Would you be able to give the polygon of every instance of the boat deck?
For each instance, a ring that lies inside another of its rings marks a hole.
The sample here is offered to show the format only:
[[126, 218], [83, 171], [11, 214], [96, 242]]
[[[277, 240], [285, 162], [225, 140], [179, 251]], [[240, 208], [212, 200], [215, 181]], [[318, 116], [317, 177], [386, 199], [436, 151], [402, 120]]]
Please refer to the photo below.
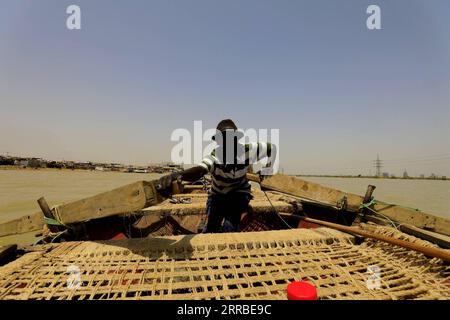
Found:
[[[360, 245], [356, 244], [353, 236], [326, 228], [318, 228], [223, 234], [203, 234], [109, 241], [69, 242], [34, 247], [20, 258], [0, 268], [0, 299], [230, 299], [286, 299], [286, 285], [293, 280], [308, 280], [317, 287], [319, 299], [450, 299], [449, 285], [450, 273], [449, 266], [438, 259], [430, 259], [416, 252], [368, 239]], [[395, 229], [383, 227], [379, 232], [390, 232], [395, 236]], [[424, 241], [402, 234], [409, 241]]]

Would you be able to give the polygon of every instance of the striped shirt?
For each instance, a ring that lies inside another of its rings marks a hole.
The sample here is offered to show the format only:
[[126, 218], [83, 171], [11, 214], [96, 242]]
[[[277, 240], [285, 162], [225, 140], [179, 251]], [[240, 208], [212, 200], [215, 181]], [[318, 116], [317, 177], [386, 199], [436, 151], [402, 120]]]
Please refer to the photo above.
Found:
[[213, 194], [226, 194], [232, 192], [241, 192], [250, 193], [251, 188], [246, 176], [250, 165], [254, 164], [266, 157], [270, 159], [272, 155], [274, 147], [271, 143], [261, 142], [242, 145], [244, 151], [240, 157], [237, 151], [237, 159], [236, 163], [229, 164], [225, 164], [216, 157], [216, 148], [208, 156], [204, 157], [199, 165], [206, 169], [211, 175], [212, 179], [212, 183], [210, 192]]

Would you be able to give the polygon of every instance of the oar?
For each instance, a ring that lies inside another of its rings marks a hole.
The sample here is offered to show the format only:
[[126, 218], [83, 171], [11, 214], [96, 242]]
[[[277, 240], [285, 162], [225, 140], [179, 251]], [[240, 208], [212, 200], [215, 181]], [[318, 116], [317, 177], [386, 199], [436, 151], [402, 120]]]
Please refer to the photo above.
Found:
[[446, 251], [442, 249], [431, 247], [427, 247], [416, 243], [412, 243], [407, 241], [376, 234], [353, 227], [350, 227], [337, 224], [320, 220], [308, 218], [303, 218], [303, 220], [320, 225], [335, 229], [343, 232], [355, 234], [368, 238], [370, 238], [388, 243], [394, 245], [415, 251], [423, 254], [427, 256], [441, 259], [445, 261], [450, 262], [450, 252]]

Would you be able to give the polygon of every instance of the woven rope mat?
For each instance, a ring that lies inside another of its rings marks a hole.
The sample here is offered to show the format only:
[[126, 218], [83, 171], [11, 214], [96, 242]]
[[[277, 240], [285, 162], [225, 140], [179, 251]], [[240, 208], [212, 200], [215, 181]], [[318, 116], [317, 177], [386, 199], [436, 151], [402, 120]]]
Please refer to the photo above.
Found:
[[[375, 240], [368, 239], [362, 244], [362, 248], [368, 248], [368, 252], [375, 253], [387, 260], [393, 265], [400, 267], [406, 266], [409, 273], [420, 279], [422, 283], [429, 285], [431, 291], [442, 298], [450, 299], [450, 264], [445, 265], [440, 259], [430, 259], [423, 255], [395, 246]], [[404, 233], [392, 227], [381, 226], [372, 224], [363, 224], [362, 227], [367, 231], [419, 244], [423, 246], [438, 247], [432, 243]]]
[[[208, 234], [101, 242], [71, 242], [45, 247], [40, 251], [28, 253], [0, 269], [0, 299], [286, 299], [285, 288], [290, 281], [304, 279], [313, 283], [317, 287], [320, 299], [449, 299], [449, 292], [444, 283], [448, 280], [448, 269], [435, 259], [431, 260], [413, 252], [374, 242], [362, 245], [354, 245], [352, 237], [331, 229], [320, 228], [315, 230], [304, 229], [226, 234]], [[367, 283], [371, 275], [367, 267], [376, 265], [379, 270], [379, 289], [369, 289]], [[417, 260], [424, 266], [418, 274]]]

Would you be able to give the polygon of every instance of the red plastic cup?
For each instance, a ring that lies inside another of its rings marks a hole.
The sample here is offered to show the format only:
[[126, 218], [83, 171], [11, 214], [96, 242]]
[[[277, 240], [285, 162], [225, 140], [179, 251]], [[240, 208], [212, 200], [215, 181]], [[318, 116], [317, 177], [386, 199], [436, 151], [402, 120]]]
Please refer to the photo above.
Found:
[[288, 300], [317, 300], [318, 298], [317, 291], [315, 287], [311, 284], [309, 282], [303, 281], [292, 281], [287, 287], [287, 296]]

